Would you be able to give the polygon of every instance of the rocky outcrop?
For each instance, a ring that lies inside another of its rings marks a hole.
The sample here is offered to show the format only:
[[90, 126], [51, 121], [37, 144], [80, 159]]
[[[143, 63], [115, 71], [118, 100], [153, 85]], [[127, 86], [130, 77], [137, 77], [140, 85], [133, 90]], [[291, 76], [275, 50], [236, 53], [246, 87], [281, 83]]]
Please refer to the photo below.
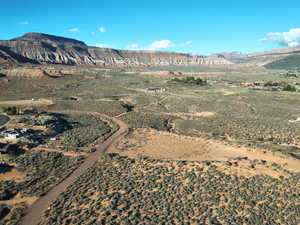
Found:
[[13, 69], [2, 69], [0, 70], [0, 74], [3, 74], [7, 76], [7, 77], [22, 78], [40, 78], [44, 77], [48, 75], [44, 70], [37, 68], [15, 68]]
[[279, 49], [276, 49], [268, 51], [259, 52], [253, 53], [248, 56], [252, 57], [263, 56], [269, 55], [282, 54], [287, 54], [291, 53], [298, 52], [300, 51], [300, 46], [296, 47], [290, 48]]
[[21, 37], [6, 41], [0, 41], [0, 60], [5, 61], [28, 62], [32, 63], [47, 64], [80, 65], [89, 65], [112, 66], [120, 65], [121, 66], [131, 66], [164, 65], [222, 65], [233, 64], [225, 59], [209, 57], [207, 58], [202, 58], [194, 57], [188, 54], [183, 54], [171, 52], [149, 51], [131, 51], [92, 47], [88, 46], [83, 42], [72, 39], [39, 33], [28, 33]]
[[241, 53], [243, 52], [218, 52], [220, 53], [215, 53], [210, 55], [210, 57], [219, 58], [223, 58], [228, 60], [237, 59], [242, 59], [248, 57], [248, 55], [246, 54]]

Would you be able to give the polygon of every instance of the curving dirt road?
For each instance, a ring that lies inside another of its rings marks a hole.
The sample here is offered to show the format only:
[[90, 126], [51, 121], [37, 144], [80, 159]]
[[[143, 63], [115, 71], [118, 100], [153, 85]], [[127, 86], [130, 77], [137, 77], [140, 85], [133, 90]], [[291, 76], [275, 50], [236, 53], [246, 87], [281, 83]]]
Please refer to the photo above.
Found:
[[25, 216], [23, 217], [19, 223], [19, 225], [37, 225], [41, 221], [45, 211], [46, 211], [52, 201], [54, 201], [58, 197], [60, 193], [64, 192], [67, 188], [69, 186], [74, 183], [77, 179], [79, 177], [89, 168], [93, 166], [98, 159], [104, 154], [108, 147], [116, 141], [126, 133], [128, 128], [127, 124], [118, 119], [102, 114], [94, 112], [78, 111], [59, 111], [62, 112], [70, 112], [85, 113], [89, 113], [100, 116], [105, 118], [110, 119], [119, 125], [119, 129], [103, 143], [101, 144], [99, 148], [86, 159], [83, 164], [80, 165], [69, 177], [64, 180], [59, 184], [51, 189], [47, 194], [41, 197], [29, 207], [27, 211]]

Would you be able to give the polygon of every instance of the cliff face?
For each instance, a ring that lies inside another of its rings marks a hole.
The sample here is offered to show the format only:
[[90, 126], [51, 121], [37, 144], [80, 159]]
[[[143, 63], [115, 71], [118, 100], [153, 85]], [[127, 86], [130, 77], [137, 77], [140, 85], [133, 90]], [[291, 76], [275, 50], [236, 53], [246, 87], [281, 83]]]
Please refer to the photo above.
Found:
[[241, 53], [243, 52], [218, 52], [220, 53], [215, 53], [210, 55], [211, 57], [218, 58], [223, 58], [228, 60], [239, 59], [245, 58], [249, 55], [245, 54]]
[[119, 50], [104, 48], [89, 47], [85, 43], [73, 39], [37, 33], [28, 33], [21, 37], [6, 41], [0, 41], [0, 63], [5, 61], [14, 62], [26, 62], [46, 64], [49, 63], [53, 64], [76, 65], [108, 65], [112, 66], [117, 65], [133, 66], [142, 65], [199, 65], [203, 64], [208, 65], [220, 65], [233, 64], [230, 62], [221, 58], [196, 58], [189, 55], [170, 52], [148, 51], [133, 51]]

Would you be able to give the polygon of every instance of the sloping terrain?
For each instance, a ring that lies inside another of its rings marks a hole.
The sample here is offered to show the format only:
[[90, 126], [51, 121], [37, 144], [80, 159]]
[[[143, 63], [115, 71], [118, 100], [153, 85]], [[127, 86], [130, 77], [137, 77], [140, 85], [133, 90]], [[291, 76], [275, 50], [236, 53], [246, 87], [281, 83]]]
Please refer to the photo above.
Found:
[[10, 40], [0, 41], [0, 62], [5, 61], [19, 62], [21, 63], [26, 62], [46, 64], [85, 65], [117, 66], [118, 65], [126, 66], [149, 65], [200, 65], [204, 64], [206, 65], [233, 64], [230, 62], [221, 58], [197, 58], [190, 55], [171, 52], [147, 51], [134, 51], [120, 50], [105, 48], [89, 47], [83, 42], [77, 40], [40, 33], [27, 33], [24, 36]]
[[[264, 66], [269, 69], [296, 69], [300, 67], [299, 54], [300, 47], [295, 47], [297, 48], [278, 49], [270, 51], [260, 52], [250, 54], [245, 57], [241, 57], [231, 58], [228, 60], [230, 60], [235, 63], [244, 65], [249, 66]], [[227, 59], [229, 58], [223, 57]]]
[[236, 59], [232, 59], [233, 62], [239, 64], [241, 64], [247, 66], [264, 66], [266, 65], [277, 61], [283, 59], [288, 56], [292, 54], [289, 53], [284, 53], [280, 54], [272, 54], [255, 56], [251, 56], [243, 58]]
[[16, 62], [23, 63], [31, 63], [36, 64], [37, 62], [37, 61], [30, 59], [13, 51], [8, 47], [6, 46], [2, 46], [0, 41], [0, 63], [18, 63]]
[[270, 69], [299, 69], [300, 67], [300, 53], [298, 52], [296, 53], [283, 58], [270, 63], [264, 66], [267, 68]]

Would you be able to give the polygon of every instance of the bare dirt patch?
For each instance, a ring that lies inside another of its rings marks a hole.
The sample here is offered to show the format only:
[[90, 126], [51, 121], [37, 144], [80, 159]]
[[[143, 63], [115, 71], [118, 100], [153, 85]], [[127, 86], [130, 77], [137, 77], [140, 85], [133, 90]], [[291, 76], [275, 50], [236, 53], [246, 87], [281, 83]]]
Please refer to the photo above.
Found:
[[197, 112], [183, 113], [162, 113], [166, 115], [171, 115], [180, 117], [186, 119], [184, 118], [191, 117], [212, 117], [218, 115], [214, 112], [205, 111], [201, 112]]
[[[216, 161], [225, 162], [231, 164], [236, 164], [236, 166], [223, 166], [223, 170], [233, 174], [248, 176], [259, 174], [268, 174], [276, 177], [283, 174], [271, 165], [279, 165], [281, 168], [291, 172], [300, 172], [300, 165], [298, 160], [286, 156], [279, 153], [275, 153], [263, 150], [249, 148], [237, 146], [233, 146], [214, 140], [184, 136], [148, 129], [137, 129], [127, 138], [120, 141], [117, 146], [111, 147], [110, 151], [112, 152], [117, 150], [121, 151], [121, 155], [132, 157], [144, 156], [159, 159], [183, 160], [192, 161]], [[252, 162], [260, 162], [256, 164]]]
[[29, 150], [34, 151], [44, 151], [53, 152], [57, 152], [61, 153], [66, 156], [70, 156], [74, 157], [78, 156], [82, 156], [86, 157], [89, 156], [89, 153], [82, 153], [68, 152], [61, 150], [57, 149], [53, 149], [38, 147], [34, 148], [32, 148]]
[[9, 200], [3, 201], [1, 201], [1, 203], [11, 205], [13, 205], [21, 203], [26, 203], [27, 206], [29, 206], [33, 204], [38, 198], [39, 197], [25, 197], [20, 194], [17, 194], [15, 197]]
[[126, 103], [137, 104], [137, 103], [136, 99], [132, 98], [120, 98], [122, 99], [118, 100]]
[[42, 106], [52, 105], [54, 102], [52, 100], [46, 99], [40, 99], [36, 100], [18, 100], [4, 101], [0, 101], [0, 105], [3, 106], [12, 106], [10, 105], [16, 106], [14, 105], [23, 106], [37, 106], [44, 105]]
[[0, 174], [0, 181], [13, 181], [17, 182], [17, 183], [22, 181], [26, 178], [26, 174], [18, 171], [19, 170], [13, 169], [12, 170], [2, 174]]
[[45, 126], [41, 126], [33, 125], [22, 123], [11, 123], [6, 126], [8, 130], [9, 129], [22, 128], [32, 129], [33, 130], [39, 131], [43, 131], [45, 132], [49, 129]]
[[134, 74], [147, 75], [161, 77], [173, 77], [180, 76], [183, 74], [179, 72], [167, 71], [144, 71], [142, 72], [124, 72], [127, 74]]

